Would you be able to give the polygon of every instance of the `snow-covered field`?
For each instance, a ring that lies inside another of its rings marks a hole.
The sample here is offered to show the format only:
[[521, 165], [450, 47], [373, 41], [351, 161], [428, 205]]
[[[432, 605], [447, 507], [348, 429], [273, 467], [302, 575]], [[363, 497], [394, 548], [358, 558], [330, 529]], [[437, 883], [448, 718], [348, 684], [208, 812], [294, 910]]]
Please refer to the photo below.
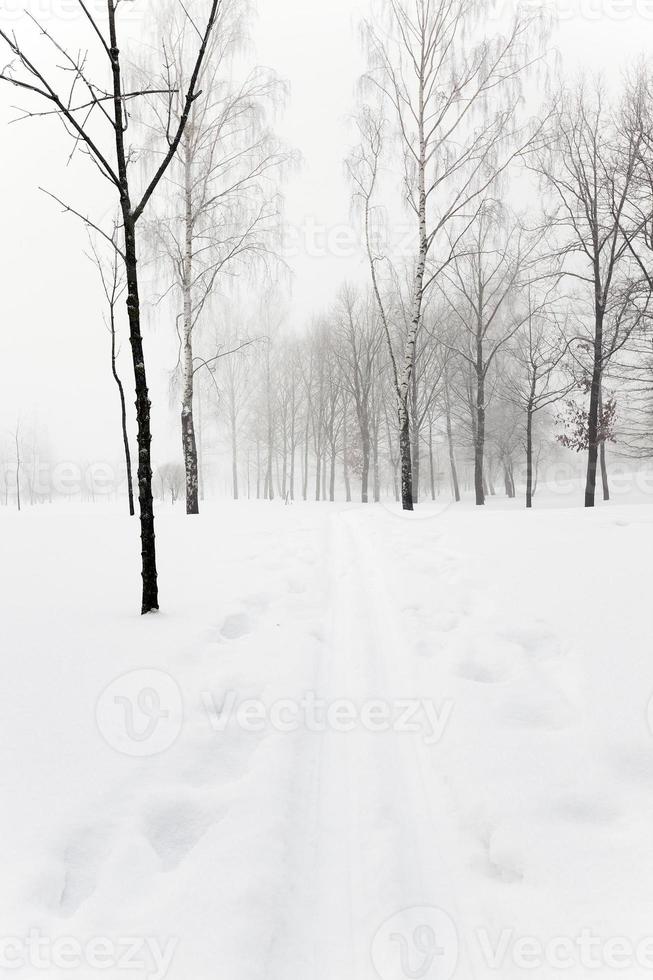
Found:
[[585, 512], [567, 500], [527, 513], [520, 502], [492, 502], [484, 512], [429, 503], [409, 520], [392, 506], [242, 503], [207, 506], [199, 520], [187, 520], [180, 507], [158, 515], [162, 614], [139, 618], [138, 528], [117, 510], [63, 505], [0, 513], [0, 639], [2, 647], [0, 862], [2, 881], [0, 973], [17, 977], [143, 977], [176, 980], [469, 980], [473, 978], [650, 976], [653, 970], [653, 740], [646, 713], [653, 686], [651, 607], [652, 503], [618, 503]]

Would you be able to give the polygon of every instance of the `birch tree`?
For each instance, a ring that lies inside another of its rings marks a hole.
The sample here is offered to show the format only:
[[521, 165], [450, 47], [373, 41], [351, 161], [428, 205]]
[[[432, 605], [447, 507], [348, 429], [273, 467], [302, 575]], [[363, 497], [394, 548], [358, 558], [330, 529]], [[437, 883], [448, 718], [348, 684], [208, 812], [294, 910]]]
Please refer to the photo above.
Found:
[[[485, 35], [484, 8], [472, 0], [383, 0], [365, 28], [370, 67], [363, 81], [388, 118], [390, 134], [396, 137], [401, 151], [403, 198], [414, 220], [414, 253], [410, 264], [410, 323], [400, 351], [393, 351], [390, 332], [386, 331], [397, 399], [402, 467], [402, 507], [413, 510], [409, 407], [411, 380], [414, 371], [417, 341], [426, 295], [456, 253], [457, 240], [473, 219], [478, 202], [533, 134], [518, 121], [519, 81], [532, 61], [531, 45], [536, 36], [536, 21], [516, 18], [506, 34]], [[361, 129], [362, 142], [350, 170], [355, 179], [356, 193], [364, 205], [369, 257], [377, 301], [382, 302], [377, 280], [383, 258], [371, 245], [369, 225], [379, 173], [383, 128], [369, 109], [364, 111]]]
[[[179, 156], [169, 172], [167, 208], [161, 210], [154, 226], [154, 240], [169, 258], [174, 278], [174, 292], [180, 299], [181, 434], [186, 477], [186, 513], [199, 514], [197, 446], [193, 414], [196, 335], [204, 314], [210, 310], [212, 296], [227, 278], [251, 269], [253, 260], [266, 261], [271, 253], [279, 216], [279, 200], [275, 178], [288, 156], [268, 128], [267, 115], [284, 91], [280, 80], [268, 69], [254, 68], [239, 82], [235, 77], [235, 58], [242, 48], [246, 27], [247, 6], [242, 0], [222, 0], [199, 82], [200, 93], [193, 102], [182, 137]], [[166, 48], [173, 75], [182, 75], [196, 37], [192, 20], [180, 14], [174, 3], [167, 3], [161, 16], [166, 25]], [[181, 94], [159, 95], [155, 108], [161, 129], [168, 127], [170, 114], [176, 125], [186, 108]], [[208, 0], [195, 0], [189, 9], [194, 21], [205, 10]]]

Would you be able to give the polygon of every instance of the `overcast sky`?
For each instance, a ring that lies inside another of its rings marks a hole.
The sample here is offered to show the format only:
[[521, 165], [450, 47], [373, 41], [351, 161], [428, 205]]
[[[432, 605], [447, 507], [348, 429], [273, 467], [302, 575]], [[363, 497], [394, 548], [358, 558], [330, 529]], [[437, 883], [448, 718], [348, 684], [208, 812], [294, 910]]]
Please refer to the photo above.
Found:
[[[2, 196], [0, 251], [0, 444], [19, 416], [27, 420], [36, 414], [48, 428], [57, 459], [111, 459], [120, 456], [115, 389], [109, 373], [109, 343], [95, 269], [84, 256], [85, 240], [83, 229], [37, 189], [41, 184], [97, 218], [104, 213], [99, 177], [84, 160], [66, 168], [66, 137], [51, 124], [33, 120], [9, 126], [20, 93], [0, 85], [0, 189]], [[349, 193], [342, 169], [350, 138], [349, 121], [362, 62], [356, 26], [367, 4], [354, 0], [259, 0], [254, 42], [259, 62], [274, 68], [290, 83], [291, 97], [277, 128], [302, 155], [303, 165], [290, 176], [286, 189], [287, 217], [293, 230], [291, 321], [296, 327], [327, 306], [342, 281], [360, 275], [360, 258], [348, 248], [343, 230], [349, 221]], [[653, 0], [565, 0], [555, 38], [565, 71], [572, 74], [582, 68], [616, 75], [653, 44]], [[148, 319], [146, 346], [154, 405], [154, 450], [173, 439], [167, 377], [176, 357], [170, 324], [154, 313]], [[75, 0], [0, 0], [0, 19], [26, 38], [34, 37], [21, 8], [47, 20], [63, 41], [78, 46], [84, 37], [84, 23], [72, 13]], [[138, 11], [147, 8], [147, 0], [134, 0], [134, 30], [138, 30]], [[122, 365], [126, 383], [131, 381], [127, 358]], [[94, 0], [98, 10], [104, 7], [103, 0]]]

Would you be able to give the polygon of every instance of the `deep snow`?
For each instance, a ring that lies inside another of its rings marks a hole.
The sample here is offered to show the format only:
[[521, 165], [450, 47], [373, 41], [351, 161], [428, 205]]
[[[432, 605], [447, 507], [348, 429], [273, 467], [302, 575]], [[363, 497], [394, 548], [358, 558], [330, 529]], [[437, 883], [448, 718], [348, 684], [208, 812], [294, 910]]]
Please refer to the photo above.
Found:
[[131, 955], [138, 976], [191, 980], [380, 980], [474, 978], [648, 976], [653, 974], [653, 741], [646, 714], [653, 687], [650, 599], [653, 503], [615, 504], [587, 512], [558, 502], [526, 514], [520, 502], [493, 501], [484, 511], [428, 503], [410, 518], [391, 506], [237, 503], [209, 504], [198, 521], [166, 509], [158, 517], [162, 614], [140, 619], [137, 526], [116, 509], [63, 505], [0, 513], [3, 678], [0, 717], [0, 865], [2, 869], [0, 964], [12, 977], [123, 977]]

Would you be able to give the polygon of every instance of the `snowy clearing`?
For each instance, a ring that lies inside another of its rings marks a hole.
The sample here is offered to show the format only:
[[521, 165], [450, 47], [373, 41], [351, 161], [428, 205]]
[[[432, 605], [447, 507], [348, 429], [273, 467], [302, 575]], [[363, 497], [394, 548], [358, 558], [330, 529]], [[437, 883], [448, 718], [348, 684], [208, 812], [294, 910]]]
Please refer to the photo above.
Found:
[[137, 585], [133, 523], [111, 509], [66, 506], [1, 517], [4, 663], [0, 740], [5, 801], [0, 818], [3, 877], [3, 967], [16, 977], [132, 975], [183, 980], [384, 980], [543, 976], [649, 976], [653, 965], [650, 882], [653, 878], [653, 743], [646, 716], [653, 685], [648, 594], [652, 504], [595, 509], [488, 510], [427, 505], [407, 520], [396, 508], [252, 503], [214, 505], [190, 525], [180, 509], [162, 513], [157, 523], [165, 613], [141, 619], [133, 607]]

